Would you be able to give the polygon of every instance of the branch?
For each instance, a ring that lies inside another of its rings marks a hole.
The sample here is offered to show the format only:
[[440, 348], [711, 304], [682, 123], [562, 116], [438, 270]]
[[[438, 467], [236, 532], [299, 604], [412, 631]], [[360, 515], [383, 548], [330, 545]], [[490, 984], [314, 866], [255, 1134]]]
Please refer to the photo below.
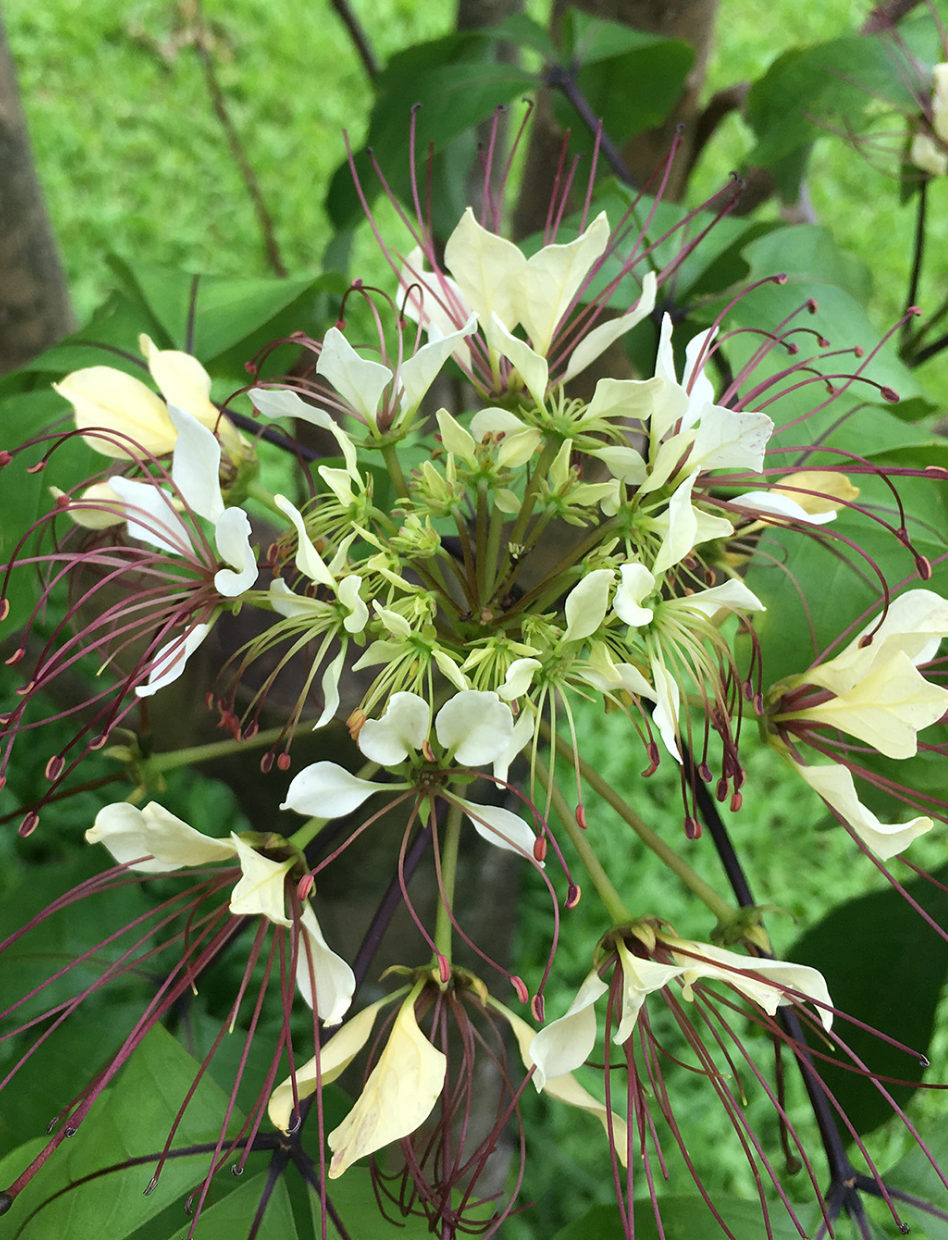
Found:
[[271, 268], [278, 277], [285, 278], [289, 273], [284, 263], [276, 240], [273, 219], [266, 204], [258, 181], [236, 128], [230, 117], [208, 44], [202, 10], [199, 5], [198, 12], [199, 30], [194, 46], [203, 68], [206, 83], [214, 111], [223, 129], [231, 153], [251, 200], [264, 243], [267, 259]]
[[373, 80], [379, 73], [379, 66], [370, 45], [366, 34], [350, 6], [347, 0], [331, 0], [332, 7], [335, 11], [345, 26], [362, 62], [368, 77]]

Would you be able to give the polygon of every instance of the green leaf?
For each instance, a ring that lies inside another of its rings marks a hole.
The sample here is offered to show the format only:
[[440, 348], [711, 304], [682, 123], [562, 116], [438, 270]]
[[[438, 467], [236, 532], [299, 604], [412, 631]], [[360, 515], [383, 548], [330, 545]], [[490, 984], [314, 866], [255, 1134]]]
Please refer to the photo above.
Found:
[[[537, 78], [515, 66], [493, 60], [494, 35], [490, 32], [465, 32], [414, 46], [394, 55], [375, 83], [377, 96], [372, 112], [366, 146], [353, 157], [366, 202], [371, 203], [383, 188], [373, 168], [370, 149], [392, 191], [410, 201], [410, 137], [413, 108], [421, 104], [415, 113], [416, 149], [423, 159], [430, 143], [436, 153], [444, 151], [449, 143], [474, 125], [489, 118], [497, 107], [536, 87]], [[362, 208], [347, 161], [334, 174], [326, 200], [328, 212], [337, 230], [350, 227], [361, 218]]]
[[[578, 66], [577, 84], [595, 116], [602, 120], [605, 131], [612, 141], [621, 144], [634, 135], [661, 124], [677, 102], [694, 59], [693, 49], [687, 43], [633, 30], [626, 25], [593, 17], [575, 10], [571, 12], [572, 30], [564, 35], [564, 44], [572, 49], [564, 68], [571, 73], [574, 65]], [[558, 93], [554, 104], [558, 121], [574, 130], [570, 149], [591, 150], [593, 142], [592, 135], [577, 126], [576, 112], [567, 98]]]
[[[291, 279], [243, 278], [197, 275], [145, 263], [129, 264], [114, 256], [110, 262], [128, 288], [139, 297], [142, 305], [161, 327], [163, 338], [155, 343], [191, 352], [206, 364], [252, 335], [305, 294], [334, 283], [332, 272], [317, 279], [308, 276]], [[193, 308], [193, 341], [187, 340]]]
[[[266, 1189], [268, 1172], [263, 1171], [242, 1184], [222, 1200], [202, 1210], [197, 1231], [197, 1240], [235, 1240], [248, 1234], [249, 1227], [256, 1214]], [[260, 1225], [255, 1234], [256, 1240], [297, 1240], [298, 1234], [286, 1185], [282, 1177], [274, 1184]], [[187, 1240], [192, 1223], [189, 1219], [169, 1240]]]
[[[387, 1221], [380, 1213], [368, 1168], [353, 1167], [329, 1184], [329, 1199], [341, 1218], [351, 1240], [425, 1240], [433, 1235], [425, 1217], [411, 1216], [397, 1223]], [[311, 1194], [311, 1203], [316, 1234], [320, 1235], [321, 1211], [318, 1193]], [[333, 1235], [331, 1222], [329, 1229]]]
[[[948, 1189], [945, 1184], [944, 1171], [934, 1169], [948, 1167], [948, 1115], [938, 1120], [932, 1129], [923, 1133], [926, 1149], [916, 1145], [884, 1174], [884, 1181], [888, 1187], [914, 1196], [943, 1212], [948, 1212]], [[911, 1224], [911, 1237], [926, 1237], [930, 1240], [948, 1240], [948, 1220], [938, 1218], [921, 1209], [914, 1209], [898, 1200], [898, 1210]]]
[[[825, 976], [835, 1005], [848, 1014], [925, 1055], [931, 1041], [940, 992], [948, 970], [948, 947], [898, 891], [888, 890], [863, 896], [839, 906], [796, 940], [789, 954], [795, 960], [818, 968]], [[816, 1060], [817, 1069], [857, 1132], [864, 1134], [892, 1116], [892, 1107], [879, 1090], [858, 1071], [849, 1071], [835, 1063]], [[833, 1029], [872, 1072], [901, 1081], [917, 1080], [922, 1070], [917, 1059], [865, 1030], [838, 1017]], [[921, 879], [905, 884], [906, 892], [941, 925], [948, 923], [948, 894]], [[917, 1086], [886, 1083], [884, 1087], [903, 1108]], [[850, 1064], [850, 1059], [838, 1050], [835, 1056], [839, 1063]], [[934, 876], [943, 884], [948, 878], [948, 869]]]
[[[712, 1194], [714, 1207], [736, 1240], [760, 1240], [761, 1235], [768, 1234], [775, 1240], [799, 1240], [800, 1233], [779, 1202], [775, 1202], [770, 1209], [770, 1233], [765, 1233], [760, 1203], [722, 1194]], [[665, 1240], [706, 1240], [721, 1233], [704, 1199], [697, 1194], [660, 1197], [660, 1210]], [[617, 1208], [610, 1205], [599, 1205], [555, 1234], [554, 1240], [625, 1240], [626, 1234]], [[635, 1240], [659, 1240], [661, 1235], [656, 1224], [651, 1202], [647, 1199], [635, 1202]], [[808, 1218], [813, 1212], [812, 1205], [800, 1208], [799, 1215]]]
[[[50, 1162], [28, 1186], [17, 1206], [32, 1214], [20, 1234], [22, 1240], [48, 1240], [48, 1236], [101, 1236], [110, 1240], [121, 1240], [184, 1194], [190, 1192], [209, 1167], [208, 1151], [167, 1159], [154, 1192], [144, 1195], [157, 1161], [200, 1067], [167, 1031], [155, 1025], [137, 1049], [107, 1095], [93, 1109], [74, 1137], [65, 1140]], [[227, 1097], [206, 1075], [199, 1083], [177, 1127], [173, 1149], [217, 1140]], [[243, 1118], [236, 1112], [231, 1119], [238, 1126]], [[143, 1159], [134, 1166], [123, 1165], [134, 1159]]]

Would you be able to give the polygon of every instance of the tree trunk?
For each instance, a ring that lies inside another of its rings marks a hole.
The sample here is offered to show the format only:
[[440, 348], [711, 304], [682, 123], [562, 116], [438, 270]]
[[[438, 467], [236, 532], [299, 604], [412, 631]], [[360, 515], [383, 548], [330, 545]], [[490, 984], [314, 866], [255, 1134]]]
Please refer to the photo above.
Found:
[[5, 32], [0, 22], [0, 230], [0, 374], [22, 366], [68, 333], [73, 323], [66, 282], [35, 171], [24, 114], [19, 102], [14, 64], [7, 45]]

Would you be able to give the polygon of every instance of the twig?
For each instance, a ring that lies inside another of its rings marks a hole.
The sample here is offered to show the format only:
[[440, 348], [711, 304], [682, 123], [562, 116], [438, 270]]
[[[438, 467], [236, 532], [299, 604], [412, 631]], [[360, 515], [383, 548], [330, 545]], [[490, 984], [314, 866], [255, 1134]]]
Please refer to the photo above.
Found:
[[[560, 90], [568, 100], [593, 136], [599, 131], [600, 123], [594, 111], [578, 86], [576, 80], [576, 65], [566, 68], [560, 65], [551, 65], [544, 72], [544, 80], [549, 87]], [[603, 131], [600, 138], [600, 149], [617, 178], [631, 188], [637, 189], [638, 185], [625, 162], [619, 149]]]
[[[928, 177], [922, 179], [919, 189], [919, 197], [913, 249], [913, 259], [905, 307], [906, 311], [917, 304], [917, 297], [924, 254], [927, 202]], [[911, 318], [907, 316], [902, 328], [901, 352], [904, 356], [908, 350], [912, 338]]]
[[379, 73], [379, 66], [369, 43], [367, 35], [352, 10], [347, 0], [331, 0], [332, 7], [335, 11], [346, 28], [363, 64], [367, 75], [370, 79], [374, 79]]
[[859, 33], [869, 35], [890, 29], [895, 25], [914, 8], [919, 4], [920, 0], [883, 0], [870, 11]]
[[207, 41], [202, 8], [198, 6], [199, 31], [194, 46], [202, 65], [206, 83], [214, 111], [224, 131], [229, 148], [251, 200], [264, 243], [267, 259], [271, 268], [279, 278], [288, 277], [288, 270], [284, 263], [276, 240], [273, 220], [262, 194], [260, 186], [240, 137], [230, 117]]

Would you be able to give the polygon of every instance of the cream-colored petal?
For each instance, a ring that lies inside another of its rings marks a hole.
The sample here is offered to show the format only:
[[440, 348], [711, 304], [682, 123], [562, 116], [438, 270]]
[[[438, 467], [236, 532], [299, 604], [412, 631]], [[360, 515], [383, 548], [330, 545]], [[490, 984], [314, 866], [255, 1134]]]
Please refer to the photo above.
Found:
[[377, 427], [377, 413], [382, 394], [393, 377], [392, 371], [382, 364], [361, 357], [336, 327], [331, 327], [324, 337], [322, 349], [316, 368], [317, 373], [328, 380], [344, 400], [372, 427]]
[[555, 1078], [572, 1071], [584, 1063], [591, 1053], [595, 1044], [597, 1022], [593, 1003], [609, 990], [594, 968], [587, 976], [565, 1015], [547, 1025], [536, 1034], [529, 1046], [529, 1055], [536, 1068], [533, 1080], [538, 1092], [543, 1090], [548, 1078]]
[[413, 993], [401, 1008], [393, 1024], [389, 1038], [356, 1103], [344, 1121], [328, 1135], [328, 1143], [333, 1155], [329, 1171], [329, 1178], [337, 1178], [354, 1162], [413, 1132], [428, 1118], [443, 1088], [447, 1069], [447, 1057], [432, 1045], [419, 1029], [414, 1013]]
[[642, 601], [654, 592], [656, 583], [653, 575], [642, 563], [621, 565], [619, 570], [621, 581], [613, 601], [615, 612], [624, 623], [634, 627], [641, 627], [650, 624], [654, 615], [653, 609], [641, 606]]
[[340, 1022], [351, 1004], [356, 984], [355, 976], [349, 964], [328, 947], [311, 904], [305, 903], [302, 910], [300, 939], [298, 947], [296, 977], [301, 995], [310, 1008], [315, 1008], [313, 985], [315, 981], [315, 1002], [318, 1006], [318, 1015], [325, 1025], [332, 1026]]
[[215, 523], [225, 510], [219, 480], [221, 448], [213, 433], [189, 413], [173, 405], [169, 405], [168, 412], [177, 432], [172, 469], [172, 479], [182, 498], [195, 513]]
[[549, 380], [549, 366], [547, 360], [522, 340], [511, 333], [497, 315], [493, 315], [483, 324], [485, 336], [492, 350], [509, 360], [519, 375], [538, 408], [543, 408], [545, 395]]
[[445, 263], [467, 301], [483, 326], [493, 313], [512, 332], [518, 323], [520, 290], [525, 277], [527, 261], [519, 249], [508, 240], [486, 230], [477, 221], [469, 206], [445, 245]]
[[[394, 996], [387, 996], [363, 1009], [338, 1029], [326, 1042], [318, 1054], [295, 1072], [297, 1098], [302, 1101], [316, 1091], [319, 1081], [323, 1085], [329, 1084], [338, 1077], [353, 1060], [369, 1039], [379, 1011], [392, 1002]], [[268, 1106], [269, 1118], [277, 1129], [286, 1132], [290, 1129], [293, 1110], [293, 1092], [292, 1079], [288, 1078], [273, 1091]]]
[[596, 632], [604, 620], [609, 604], [609, 595], [615, 577], [612, 569], [597, 569], [587, 573], [568, 595], [565, 604], [565, 616], [567, 625], [563, 640], [568, 642], [584, 640]]
[[884, 824], [865, 806], [859, 801], [852, 775], [848, 769], [837, 765], [802, 765], [791, 760], [791, 765], [823, 799], [856, 833], [869, 848], [883, 861], [899, 854], [917, 837], [931, 830], [933, 823], [931, 818], [922, 815], [902, 824]]
[[494, 846], [506, 851], [510, 851], [533, 860], [536, 836], [526, 822], [515, 813], [502, 807], [478, 804], [457, 796], [456, 801], [462, 806], [467, 817], [479, 835]]
[[571, 243], [545, 245], [527, 261], [517, 303], [520, 319], [536, 352], [546, 356], [556, 328], [592, 267], [605, 251], [610, 237], [610, 227], [604, 211]]
[[[72, 404], [77, 427], [91, 447], [104, 455], [120, 459], [133, 458], [136, 445], [149, 454], [160, 456], [172, 451], [177, 437], [164, 402], [144, 384], [130, 375], [111, 367], [97, 366], [72, 372], [58, 384], [52, 384], [54, 390]], [[133, 441], [128, 447], [108, 439], [85, 433], [97, 427], [114, 431]]]
[[335, 582], [325, 562], [313, 544], [306, 530], [303, 517], [299, 510], [284, 496], [277, 494], [274, 498], [274, 503], [291, 521], [297, 532], [297, 548], [295, 563], [298, 569], [312, 581], [328, 586], [335, 591]]
[[636, 304], [627, 313], [601, 323], [591, 330], [583, 334], [570, 356], [569, 363], [562, 382], [567, 383], [583, 371], [594, 361], [615, 341], [651, 314], [655, 304], [657, 285], [655, 273], [647, 271], [642, 282], [642, 293]]
[[466, 690], [453, 695], [439, 711], [435, 721], [436, 736], [440, 744], [453, 755], [454, 761], [463, 766], [480, 766], [489, 764], [505, 750], [512, 736], [514, 723], [510, 707], [493, 691]]
[[207, 428], [214, 430], [221, 414], [210, 400], [211, 379], [204, 367], [196, 358], [186, 352], [159, 349], [147, 335], [141, 334], [139, 338], [139, 344], [148, 364], [149, 371], [167, 403], [185, 410]]
[[233, 567], [219, 570], [214, 577], [215, 587], [220, 594], [228, 598], [235, 598], [253, 587], [260, 572], [250, 542], [251, 528], [249, 518], [242, 508], [233, 507], [225, 510], [217, 521], [215, 528], [215, 543], [220, 556]]
[[359, 778], [333, 762], [321, 761], [306, 767], [294, 777], [288, 788], [285, 801], [280, 805], [280, 809], [290, 809], [305, 815], [329, 819], [344, 816], [358, 808], [372, 795], [383, 790], [384, 786]]
[[190, 657], [206, 638], [212, 626], [206, 623], [198, 623], [173, 638], [157, 651], [152, 658], [151, 668], [147, 684], [137, 686], [135, 692], [138, 697], [150, 697], [163, 688], [180, 678]]
[[370, 760], [384, 767], [391, 767], [403, 761], [413, 752], [418, 751], [427, 738], [430, 724], [430, 708], [425, 698], [410, 692], [395, 692], [389, 699], [383, 716], [379, 720], [371, 719], [366, 720], [359, 732], [358, 742], [361, 752]]
[[231, 840], [240, 862], [242, 875], [231, 895], [230, 910], [235, 915], [263, 915], [276, 924], [289, 928], [293, 924], [285, 915], [285, 878], [293, 863], [292, 858], [279, 862], [263, 856], [237, 834], [231, 832]]
[[[108, 805], [98, 812], [93, 827], [84, 832], [87, 843], [102, 843], [119, 864], [139, 863], [130, 866], [134, 871], [145, 873], [165, 873], [214, 861], [228, 860], [236, 854], [231, 840], [219, 840], [203, 835], [159, 805], [152, 801], [141, 810], [127, 803]], [[146, 861], [138, 860], [149, 855], [154, 859]]]

